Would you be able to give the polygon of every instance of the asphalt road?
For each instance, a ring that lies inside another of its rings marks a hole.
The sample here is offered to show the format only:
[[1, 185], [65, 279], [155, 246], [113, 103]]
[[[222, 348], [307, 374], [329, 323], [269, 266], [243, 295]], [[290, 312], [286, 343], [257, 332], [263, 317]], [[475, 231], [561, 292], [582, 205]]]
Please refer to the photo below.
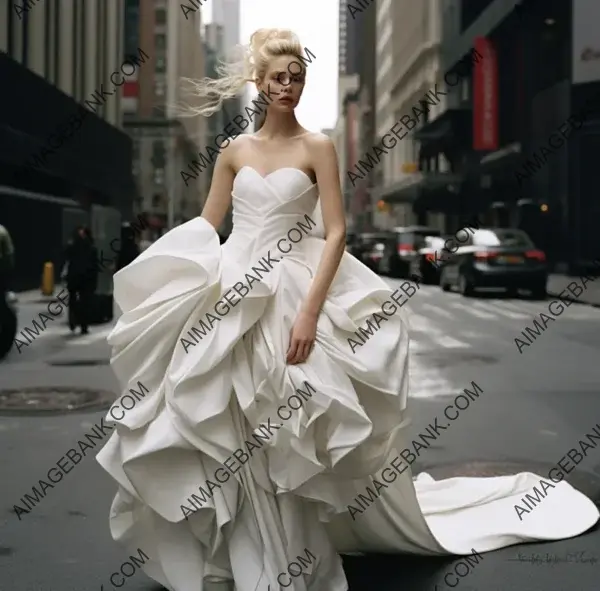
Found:
[[[528, 469], [544, 475], [600, 421], [600, 309], [573, 303], [520, 353], [514, 341], [541, 312], [548, 314], [549, 300], [543, 302], [492, 295], [466, 299], [455, 293], [445, 294], [438, 287], [424, 286], [410, 299], [412, 314], [411, 403], [414, 435], [422, 431], [460, 393], [475, 382], [483, 391], [418, 459], [412, 471], [429, 471], [435, 476], [504, 474]], [[46, 415], [7, 415], [0, 410], [0, 483], [0, 591], [72, 591], [114, 589], [109, 578], [129, 556], [111, 540], [107, 518], [115, 487], [93, 459], [102, 440], [27, 514], [16, 517], [12, 507], [70, 448], [99, 422], [104, 412]], [[600, 535], [597, 529], [572, 540], [543, 544], [530, 544], [486, 554], [477, 564], [456, 569], [465, 576], [444, 578], [463, 560], [386, 556], [349, 557], [344, 560], [353, 591], [443, 590], [455, 588], [461, 591], [565, 591], [597, 591], [600, 572]], [[0, 390], [39, 387], [93, 388], [117, 393], [117, 385], [108, 365], [109, 350], [104, 340], [111, 327], [92, 327], [90, 336], [71, 336], [63, 322], [56, 322], [20, 353], [14, 351], [0, 366]], [[600, 448], [594, 449], [566, 479], [600, 502]], [[159, 589], [139, 570], [123, 581], [125, 591], [153, 591]], [[20, 306], [20, 324], [25, 327], [45, 307], [40, 303], [25, 303]], [[51, 365], [72, 362], [91, 365]]]

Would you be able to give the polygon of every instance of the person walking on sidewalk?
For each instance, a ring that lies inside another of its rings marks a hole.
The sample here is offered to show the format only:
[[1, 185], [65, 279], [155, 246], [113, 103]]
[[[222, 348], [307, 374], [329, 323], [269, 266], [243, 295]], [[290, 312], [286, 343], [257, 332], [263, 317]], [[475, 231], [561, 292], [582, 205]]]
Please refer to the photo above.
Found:
[[123, 224], [121, 231], [121, 247], [118, 254], [116, 271], [119, 271], [135, 260], [140, 253], [140, 249], [137, 244], [136, 241], [135, 231], [128, 222]]
[[69, 327], [73, 332], [77, 325], [81, 325], [81, 334], [88, 334], [89, 321], [93, 295], [97, 287], [98, 267], [98, 254], [89, 228], [82, 226], [77, 229], [73, 239], [67, 247], [65, 256], [67, 288], [69, 293]]

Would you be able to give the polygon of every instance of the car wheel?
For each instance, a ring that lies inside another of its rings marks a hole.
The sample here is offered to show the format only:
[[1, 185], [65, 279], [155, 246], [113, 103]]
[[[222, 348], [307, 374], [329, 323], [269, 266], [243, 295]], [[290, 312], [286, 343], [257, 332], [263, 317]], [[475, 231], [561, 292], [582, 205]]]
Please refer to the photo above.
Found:
[[464, 297], [468, 297], [473, 295], [475, 290], [475, 286], [469, 281], [464, 273], [461, 273], [459, 277], [459, 291]]
[[17, 330], [17, 318], [15, 313], [9, 309], [3, 310], [5, 311], [0, 310], [2, 317], [0, 320], [0, 359], [3, 359], [9, 352], [12, 347]]
[[447, 283], [445, 270], [442, 270], [440, 274], [440, 278], [439, 282], [441, 289], [445, 292], [449, 292], [451, 288], [450, 282], [449, 284], [448, 281]]
[[512, 288], [507, 288], [506, 291], [507, 296], [511, 298], [517, 298], [519, 294], [518, 295], [518, 290], [517, 288], [511, 287]]

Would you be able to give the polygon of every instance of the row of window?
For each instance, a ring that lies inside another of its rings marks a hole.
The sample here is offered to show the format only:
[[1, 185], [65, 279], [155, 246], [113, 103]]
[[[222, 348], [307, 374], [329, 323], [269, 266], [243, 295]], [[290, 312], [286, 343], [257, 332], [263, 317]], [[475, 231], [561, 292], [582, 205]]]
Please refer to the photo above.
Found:
[[[35, 64], [37, 70], [43, 77], [56, 86], [60, 86], [61, 41], [69, 34], [65, 20], [72, 13], [71, 37], [72, 45], [72, 82], [71, 93], [75, 99], [81, 101], [86, 98], [85, 78], [86, 58], [93, 57], [97, 64], [95, 86], [98, 87], [110, 73], [107, 69], [106, 56], [108, 29], [108, 10], [105, 2], [98, 2], [94, 17], [96, 27], [97, 47], [91, 47], [86, 41], [86, 19], [88, 11], [93, 10], [94, 5], [86, 4], [85, 0], [72, 0], [71, 6], [63, 10], [64, 5], [57, 0], [47, 0], [42, 4], [37, 4], [17, 13], [15, 6], [23, 7], [23, 3], [16, 0], [9, 0], [6, 4], [7, 44], [6, 53], [16, 61], [31, 69], [34, 64], [30, 52], [33, 43], [44, 42], [44, 64]], [[43, 35], [32, 27], [34, 23], [31, 14], [35, 11], [44, 11]], [[0, 23], [4, 20], [0, 14]]]

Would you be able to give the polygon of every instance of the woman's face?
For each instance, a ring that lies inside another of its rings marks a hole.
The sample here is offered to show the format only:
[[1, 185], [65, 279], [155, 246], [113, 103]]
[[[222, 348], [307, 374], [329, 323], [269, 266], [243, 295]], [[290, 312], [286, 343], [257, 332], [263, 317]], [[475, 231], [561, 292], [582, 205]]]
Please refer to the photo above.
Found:
[[264, 94], [272, 100], [269, 107], [278, 111], [285, 112], [293, 111], [298, 104], [304, 88], [305, 82], [306, 71], [305, 67], [297, 57], [293, 56], [279, 56], [271, 60], [268, 69], [263, 78], [257, 86]]

